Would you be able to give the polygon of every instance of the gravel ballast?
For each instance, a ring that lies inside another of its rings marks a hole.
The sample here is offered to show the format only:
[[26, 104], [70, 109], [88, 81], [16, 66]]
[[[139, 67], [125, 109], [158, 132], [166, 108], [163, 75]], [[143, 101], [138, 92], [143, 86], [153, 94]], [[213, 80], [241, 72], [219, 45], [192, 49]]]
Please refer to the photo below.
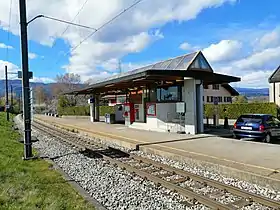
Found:
[[[101, 159], [91, 159], [81, 154], [71, 147], [48, 136], [45, 136], [33, 129], [32, 135], [36, 136], [40, 141], [33, 143], [33, 147], [39, 151], [41, 156], [47, 157], [53, 160], [69, 177], [75, 181], [95, 199], [108, 209], [159, 209], [181, 210], [190, 209], [209, 209], [203, 205], [196, 205], [188, 208], [183, 202], [186, 200], [176, 193], [162, 187], [158, 187], [153, 183], [131, 174], [124, 170], [115, 167], [109, 164], [105, 161]], [[22, 131], [22, 123], [19, 117], [15, 117], [15, 122]]]
[[[52, 158], [55, 163], [66, 173], [90, 194], [94, 198], [108, 209], [209, 209], [201, 204], [190, 208], [183, 204], [184, 199], [179, 195], [164, 188], [158, 187], [153, 183], [132, 175], [122, 169], [113, 167], [105, 161], [98, 159], [91, 159], [82, 155], [72, 148], [52, 138], [44, 136], [35, 130], [33, 130], [33, 134], [40, 140], [32, 145], [44, 156]], [[244, 181], [228, 177], [225, 177], [220, 174], [208, 171], [204, 168], [198, 165], [175, 161], [159, 156], [144, 153], [140, 151], [130, 151], [126, 148], [97, 139], [86, 137], [92, 141], [114, 147], [165, 164], [202, 176], [230, 185], [234, 186], [252, 193], [255, 193], [275, 200], [280, 201], [280, 192], [263, 187]], [[223, 203], [228, 203], [237, 199], [231, 195], [220, 201]], [[263, 207], [257, 204], [250, 207], [245, 207], [242, 209], [263, 209]], [[22, 124], [19, 117], [14, 119], [20, 129]], [[205, 193], [213, 190], [209, 187], [205, 187]], [[191, 186], [191, 183], [183, 183], [187, 186]]]

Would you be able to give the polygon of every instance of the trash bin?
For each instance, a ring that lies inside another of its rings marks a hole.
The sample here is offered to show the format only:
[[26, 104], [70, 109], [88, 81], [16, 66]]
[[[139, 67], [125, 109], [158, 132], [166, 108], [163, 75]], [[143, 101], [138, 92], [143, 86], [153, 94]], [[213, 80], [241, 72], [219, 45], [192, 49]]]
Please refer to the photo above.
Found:
[[105, 115], [105, 123], [110, 124], [114, 124], [115, 122], [115, 114], [111, 114], [107, 113]]

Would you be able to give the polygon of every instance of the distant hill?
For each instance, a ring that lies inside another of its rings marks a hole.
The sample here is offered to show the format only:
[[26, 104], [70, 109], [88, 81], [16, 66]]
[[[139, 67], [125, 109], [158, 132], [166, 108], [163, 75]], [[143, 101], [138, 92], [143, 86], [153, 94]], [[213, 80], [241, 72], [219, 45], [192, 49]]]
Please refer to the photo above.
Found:
[[[244, 95], [248, 97], [263, 96], [269, 96], [269, 88], [260, 88], [262, 89], [254, 88], [242, 88], [236, 87], [235, 89], [242, 95]], [[21, 87], [21, 80], [9, 80], [9, 90], [11, 84], [14, 88], [17, 95], [21, 92], [21, 88], [15, 88], [17, 87]], [[38, 83], [34, 82], [36, 83], [30, 83], [31, 88], [35, 88], [39, 86], [43, 86], [47, 93], [51, 93], [51, 84]], [[0, 96], [4, 96], [5, 94], [5, 80], [0, 80]], [[84, 85], [78, 85], [81, 87]]]
[[[18, 95], [19, 95], [21, 91], [21, 88], [22, 84], [21, 80], [10, 80], [8, 81], [9, 91], [10, 91], [11, 84], [13, 87], [13, 89], [17, 96]], [[30, 83], [30, 87], [35, 88], [39, 86], [43, 86], [47, 93], [50, 93], [51, 89], [50, 91], [50, 84], [38, 83], [34, 82], [36, 83]], [[5, 80], [0, 80], [0, 95], [1, 97], [5, 95]]]
[[[16, 93], [17, 96], [19, 96], [21, 92], [21, 87], [22, 85], [21, 80], [9, 80], [8, 82], [9, 90], [10, 92], [10, 87], [12, 84], [15, 93]], [[52, 83], [46, 84], [44, 83], [30, 82], [30, 87], [35, 88], [41, 86], [43, 87], [47, 94], [47, 95], [51, 95], [51, 86], [56, 83]], [[0, 97], [5, 96], [5, 80], [0, 80]], [[76, 86], [79, 88], [84, 87], [83, 83]]]
[[248, 97], [259, 96], [269, 96], [269, 88], [235, 88], [239, 93], [240, 95], [244, 95]]

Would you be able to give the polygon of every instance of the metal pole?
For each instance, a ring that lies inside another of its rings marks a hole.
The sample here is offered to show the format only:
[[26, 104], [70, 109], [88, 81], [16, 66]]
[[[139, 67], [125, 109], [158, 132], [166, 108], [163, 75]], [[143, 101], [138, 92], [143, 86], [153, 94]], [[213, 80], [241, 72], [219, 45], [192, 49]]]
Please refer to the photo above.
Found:
[[21, 102], [22, 98], [21, 95], [21, 91], [19, 94], [19, 112], [21, 113], [22, 108], [21, 107]]
[[10, 107], [12, 111], [13, 109], [13, 86], [12, 85], [10, 86], [11, 88], [10, 92], [11, 90], [11, 107]]
[[7, 115], [6, 113], [7, 117], [7, 121], [9, 121], [9, 109], [8, 104], [9, 106], [8, 95], [8, 77], [7, 66], [5, 66], [5, 77], [6, 91], [6, 108], [5, 106], [6, 111]]
[[28, 49], [27, 32], [26, 11], [26, 0], [19, 0], [20, 21], [21, 29], [21, 42], [22, 64], [22, 84], [23, 92], [22, 90], [23, 96], [23, 107], [24, 129], [24, 159], [30, 159], [32, 156], [32, 151], [31, 134], [31, 130], [30, 109], [30, 98], [29, 85], [28, 54]]

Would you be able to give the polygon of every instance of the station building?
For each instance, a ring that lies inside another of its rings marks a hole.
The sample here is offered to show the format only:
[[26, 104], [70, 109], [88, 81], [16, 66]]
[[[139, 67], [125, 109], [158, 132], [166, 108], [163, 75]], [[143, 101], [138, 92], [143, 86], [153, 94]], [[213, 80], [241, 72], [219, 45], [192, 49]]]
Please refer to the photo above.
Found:
[[72, 91], [66, 94], [85, 95], [89, 95], [93, 98], [90, 100], [91, 112], [91, 121], [100, 121], [99, 108], [100, 98], [109, 95], [125, 95], [125, 101], [122, 106], [116, 108], [116, 116], [120, 112], [127, 126], [135, 128], [157, 131], [174, 132], [180, 132], [188, 134], [204, 133], [203, 116], [203, 108], [204, 88], [206, 85], [227, 84], [240, 81], [241, 78], [215, 73], [201, 51], [199, 51], [163, 61], [101, 80], [84, 88]]

